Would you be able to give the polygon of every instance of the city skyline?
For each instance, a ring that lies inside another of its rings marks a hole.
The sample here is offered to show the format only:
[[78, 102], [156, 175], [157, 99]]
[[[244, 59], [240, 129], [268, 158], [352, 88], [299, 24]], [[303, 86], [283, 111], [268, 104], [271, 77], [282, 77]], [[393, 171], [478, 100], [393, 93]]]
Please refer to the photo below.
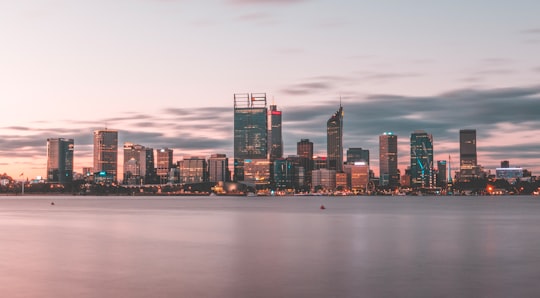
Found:
[[403, 3], [346, 2], [339, 6], [329, 1], [142, 1], [71, 3], [67, 1], [32, 1], [0, 4], [0, 31], [5, 38], [0, 54], [0, 69], [2, 107], [0, 127], [0, 171], [16, 177], [23, 172], [25, 177], [46, 176], [46, 139], [51, 138], [75, 139], [74, 172], [92, 166], [92, 131], [108, 128], [120, 131], [118, 143], [131, 142], [154, 148], [173, 148], [176, 161], [183, 156], [223, 153], [232, 158], [232, 130], [231, 94], [241, 92], [266, 92], [269, 100], [283, 111], [282, 120], [284, 155], [295, 154], [297, 141], [307, 139], [314, 142], [314, 154], [326, 155], [325, 121], [335, 111], [341, 97], [345, 111], [343, 149], [362, 147], [372, 151], [371, 168], [378, 174], [378, 135], [389, 130], [399, 136], [399, 167], [402, 172], [409, 164], [409, 135], [416, 130], [427, 130], [434, 138], [434, 160], [447, 160], [451, 154], [454, 170], [459, 159], [459, 129], [477, 129], [478, 163], [488, 169], [495, 169], [503, 159], [537, 173], [540, 169], [538, 134], [540, 130], [538, 115], [540, 64], [540, 25], [535, 12], [540, 11], [540, 3], [521, 1], [510, 3], [496, 1], [424, 3], [421, 8]]

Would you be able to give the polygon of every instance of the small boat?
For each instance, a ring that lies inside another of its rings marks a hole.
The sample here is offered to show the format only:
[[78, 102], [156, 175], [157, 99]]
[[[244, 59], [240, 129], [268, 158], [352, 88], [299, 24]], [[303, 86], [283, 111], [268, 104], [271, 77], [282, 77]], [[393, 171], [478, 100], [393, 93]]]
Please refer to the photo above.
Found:
[[321, 204], [320, 209], [323, 210], [327, 208], [325, 206]]

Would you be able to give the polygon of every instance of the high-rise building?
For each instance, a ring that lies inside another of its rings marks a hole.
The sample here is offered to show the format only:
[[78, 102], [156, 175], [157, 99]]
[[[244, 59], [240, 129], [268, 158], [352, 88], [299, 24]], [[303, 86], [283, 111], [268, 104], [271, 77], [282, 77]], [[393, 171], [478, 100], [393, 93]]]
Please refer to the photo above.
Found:
[[379, 136], [379, 151], [380, 185], [385, 186], [392, 186], [390, 187], [398, 186], [400, 179], [398, 169], [398, 145], [397, 136], [391, 132], [386, 132]]
[[448, 181], [448, 174], [447, 161], [445, 160], [440, 160], [438, 161], [437, 162], [437, 179], [436, 179], [438, 188], [439, 187], [444, 187], [447, 185]]
[[460, 131], [460, 180], [468, 180], [478, 175], [477, 170], [477, 159], [476, 136], [476, 129], [464, 129]]
[[510, 168], [510, 164], [508, 160], [503, 160], [505, 161], [501, 161], [501, 166], [499, 167], [504, 168]]
[[310, 139], [301, 139], [300, 142], [297, 142], [297, 155], [299, 158], [299, 164], [304, 170], [305, 181], [305, 186], [311, 187], [311, 177], [312, 177], [311, 173], [313, 169], [313, 143], [308, 140]]
[[156, 173], [159, 178], [160, 184], [164, 184], [168, 182], [169, 175], [170, 171], [173, 167], [173, 149], [166, 148], [156, 149]]
[[269, 125], [269, 133], [268, 140], [269, 138], [268, 147], [270, 151], [269, 154], [270, 161], [274, 161], [275, 159], [283, 157], [283, 152], [282, 129], [282, 112], [278, 110], [276, 105], [270, 105], [269, 117], [268, 118], [269, 122], [268, 127]]
[[230, 181], [230, 172], [229, 170], [228, 159], [225, 154], [213, 154], [208, 160], [208, 172], [209, 182], [218, 182], [222, 181], [225, 182]]
[[426, 187], [428, 188], [434, 186], [433, 179], [434, 175], [433, 170], [434, 170], [433, 159], [433, 136], [422, 130], [417, 130], [411, 134], [410, 141], [410, 159], [411, 165], [410, 169], [411, 177], [411, 187]]
[[117, 182], [118, 144], [118, 131], [105, 129], [106, 130], [98, 130], [94, 131], [94, 171], [99, 174], [95, 179], [96, 182]]
[[354, 164], [359, 162], [363, 162], [367, 165], [369, 166], [369, 150], [360, 148], [349, 148], [347, 151], [347, 164]]
[[[256, 159], [263, 160], [268, 158], [268, 118], [265, 93], [254, 93], [250, 94], [234, 94], [234, 181], [245, 181], [245, 161], [250, 161]], [[248, 173], [248, 176], [252, 177], [256, 176], [255, 173]]]
[[328, 166], [326, 167], [330, 170], [334, 170], [338, 172], [342, 172], [343, 168], [343, 109], [341, 105], [338, 110], [331, 116], [327, 122], [327, 160]]
[[73, 181], [73, 167], [74, 145], [74, 139], [54, 138], [49, 138], [47, 141], [47, 180], [50, 182], [64, 183]]
[[146, 183], [150, 183], [149, 178], [154, 173], [154, 160], [153, 149], [140, 145], [127, 142], [124, 145], [124, 177], [123, 184], [132, 185], [138, 185]]
[[282, 190], [291, 189], [295, 187], [295, 167], [293, 162], [290, 159], [280, 158], [273, 161], [273, 179], [274, 185], [276, 190]]

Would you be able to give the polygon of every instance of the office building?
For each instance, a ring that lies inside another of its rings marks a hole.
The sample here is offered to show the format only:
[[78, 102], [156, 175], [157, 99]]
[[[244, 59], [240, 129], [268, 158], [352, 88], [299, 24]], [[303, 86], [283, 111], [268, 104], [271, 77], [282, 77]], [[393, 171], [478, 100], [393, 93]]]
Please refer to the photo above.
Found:
[[299, 159], [299, 164], [303, 169], [305, 178], [304, 183], [306, 187], [311, 187], [311, 172], [313, 169], [313, 143], [308, 140], [310, 139], [301, 139], [300, 142], [297, 142], [297, 155]]
[[391, 132], [386, 132], [379, 136], [379, 151], [380, 185], [383, 186], [387, 186], [394, 187], [399, 185], [400, 179], [398, 169], [398, 140], [397, 135]]
[[268, 158], [268, 121], [266, 101], [266, 93], [255, 93], [249, 94], [245, 94], [234, 94], [234, 181], [246, 181], [246, 175], [252, 177], [257, 175], [254, 173], [245, 173], [245, 160], [263, 160]]
[[130, 185], [139, 185], [152, 182], [150, 178], [153, 174], [154, 170], [154, 158], [153, 149], [144, 146], [127, 142], [124, 145], [124, 177], [123, 184]]
[[197, 183], [208, 182], [207, 163], [205, 157], [189, 157], [182, 160], [178, 162], [178, 167], [180, 180], [179, 182], [183, 184]]
[[478, 176], [477, 156], [476, 135], [476, 129], [464, 129], [460, 131], [460, 180], [465, 181]]
[[274, 186], [276, 190], [286, 190], [295, 188], [295, 165], [290, 159], [280, 158], [273, 161], [273, 180]]
[[410, 161], [411, 187], [417, 187], [428, 188], [434, 186], [433, 179], [434, 175], [433, 154], [433, 136], [422, 130], [417, 130], [411, 134], [410, 141]]
[[47, 181], [49, 182], [64, 183], [73, 181], [73, 170], [74, 148], [74, 139], [54, 138], [49, 138], [47, 141]]
[[244, 172], [245, 176], [243, 182], [247, 185], [254, 187], [257, 189], [266, 189], [270, 186], [271, 176], [270, 170], [271, 166], [271, 162], [267, 159], [244, 159]]
[[510, 164], [508, 160], [503, 160], [505, 161], [501, 161], [501, 166], [499, 167], [504, 168], [510, 168]]
[[[350, 164], [344, 165], [344, 170], [347, 175], [348, 188], [354, 192], [365, 192], [367, 189], [369, 181], [369, 166], [366, 164], [356, 164], [358, 165]], [[363, 163], [362, 161], [358, 163]]]
[[342, 172], [343, 168], [343, 109], [341, 105], [338, 110], [331, 116], [327, 122], [327, 168], [330, 170], [334, 170], [338, 172]]
[[354, 164], [358, 162], [363, 162], [367, 165], [369, 166], [369, 159], [370, 161], [369, 154], [369, 150], [360, 148], [349, 148], [347, 151], [347, 164]]
[[438, 161], [437, 162], [437, 180], [436, 178], [437, 183], [436, 183], [438, 187], [444, 187], [447, 185], [448, 181], [448, 174], [447, 161], [445, 160], [440, 160]]
[[170, 172], [173, 167], [173, 149], [166, 148], [156, 149], [156, 173], [159, 178], [159, 184], [165, 184], [169, 182]]
[[331, 191], [335, 190], [336, 186], [336, 171], [334, 170], [322, 169], [312, 170], [313, 188], [315, 190], [322, 190]]
[[268, 145], [269, 151], [270, 149], [269, 155], [270, 161], [274, 161], [275, 159], [283, 157], [283, 151], [282, 128], [282, 112], [278, 110], [276, 105], [270, 105], [270, 109], [268, 118], [269, 122], [268, 121], [269, 130], [268, 141], [269, 139]]
[[222, 181], [225, 182], [230, 181], [230, 173], [229, 168], [228, 159], [225, 154], [213, 154], [208, 160], [208, 178], [209, 182], [218, 182]]
[[110, 183], [114, 183], [117, 181], [118, 153], [118, 131], [105, 129], [106, 130], [98, 130], [94, 131], [94, 167], [93, 165], [94, 172], [98, 174], [94, 180], [95, 182]]

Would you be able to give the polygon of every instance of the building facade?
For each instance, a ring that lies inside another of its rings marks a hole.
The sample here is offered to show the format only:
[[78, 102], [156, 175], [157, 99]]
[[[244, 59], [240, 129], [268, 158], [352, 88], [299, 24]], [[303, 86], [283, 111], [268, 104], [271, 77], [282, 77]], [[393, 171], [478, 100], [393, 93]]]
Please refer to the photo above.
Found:
[[96, 174], [95, 182], [111, 182], [113, 183], [117, 181], [118, 167], [118, 131], [105, 129], [106, 130], [98, 130], [94, 131], [94, 164], [93, 169]]
[[197, 183], [208, 182], [207, 162], [204, 157], [189, 157], [182, 160], [178, 162], [178, 165], [180, 180], [179, 182], [183, 184]]
[[173, 149], [166, 148], [156, 149], [156, 173], [159, 178], [159, 184], [165, 184], [169, 182], [169, 178], [171, 169], [172, 169], [174, 164], [173, 159]]
[[230, 175], [228, 159], [225, 154], [212, 154], [208, 160], [208, 178], [209, 182], [219, 182], [221, 181], [226, 182], [230, 181]]
[[47, 141], [47, 181], [50, 182], [65, 183], [73, 181], [74, 139], [54, 138], [49, 138]]

